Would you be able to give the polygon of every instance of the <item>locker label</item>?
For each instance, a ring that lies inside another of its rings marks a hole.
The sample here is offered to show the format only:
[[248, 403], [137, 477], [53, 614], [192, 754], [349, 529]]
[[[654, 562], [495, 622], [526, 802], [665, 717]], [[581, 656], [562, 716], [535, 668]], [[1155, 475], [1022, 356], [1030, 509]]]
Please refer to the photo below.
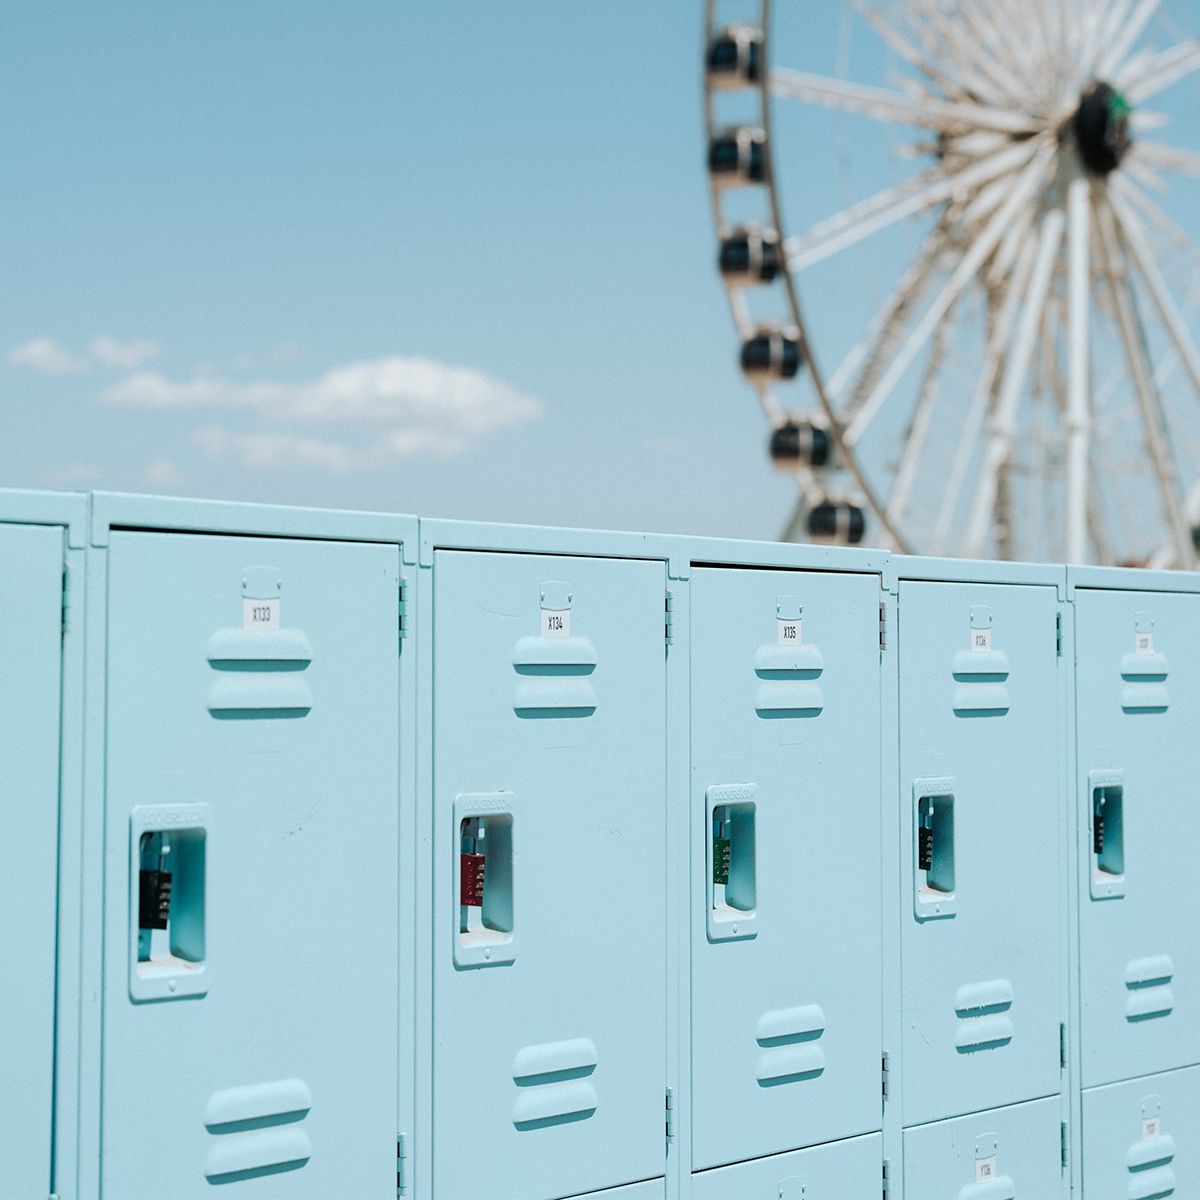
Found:
[[784, 645], [796, 646], [802, 644], [802, 623], [800, 619], [791, 620], [780, 618], [777, 621], [777, 640], [779, 644]]
[[971, 633], [971, 647], [972, 651], [981, 652], [990, 652], [992, 648], [992, 632], [991, 628], [972, 628]]
[[1137, 654], [1148, 655], [1153, 653], [1153, 632], [1137, 632], [1135, 635], [1135, 650]]
[[988, 1157], [976, 1160], [976, 1170], [975, 1179], [977, 1183], [991, 1180], [997, 1178], [997, 1156], [993, 1155]]
[[571, 609], [556, 610], [541, 608], [541, 636], [546, 638], [553, 637], [570, 637]]
[[1155, 1139], [1160, 1136], [1160, 1116], [1156, 1115], [1142, 1119], [1142, 1140], [1147, 1141]]
[[280, 630], [280, 597], [267, 599], [243, 598], [243, 630]]

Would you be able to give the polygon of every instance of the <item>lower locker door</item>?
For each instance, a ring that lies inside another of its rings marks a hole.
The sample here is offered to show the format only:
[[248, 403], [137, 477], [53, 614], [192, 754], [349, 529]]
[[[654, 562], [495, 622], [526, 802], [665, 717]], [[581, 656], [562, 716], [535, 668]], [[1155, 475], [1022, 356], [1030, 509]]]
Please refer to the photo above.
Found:
[[984, 1112], [905, 1130], [903, 1134], [903, 1196], [908, 1200], [1051, 1200], [1065, 1196], [1069, 1187], [1062, 1148], [1061, 1105], [1058, 1096]]
[[1082, 1103], [1083, 1181], [1085, 1198], [1096, 1200], [1112, 1197], [1147, 1200], [1171, 1196], [1181, 1199], [1200, 1196], [1200, 1067], [1192, 1067], [1083, 1091]]

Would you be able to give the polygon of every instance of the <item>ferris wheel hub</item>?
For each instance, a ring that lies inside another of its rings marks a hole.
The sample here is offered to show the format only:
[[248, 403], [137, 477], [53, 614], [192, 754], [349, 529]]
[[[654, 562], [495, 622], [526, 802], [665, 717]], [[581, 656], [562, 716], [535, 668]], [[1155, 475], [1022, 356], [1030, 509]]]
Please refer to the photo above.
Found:
[[1089, 172], [1096, 175], [1108, 175], [1118, 167], [1130, 147], [1130, 124], [1131, 106], [1126, 97], [1107, 82], [1095, 81], [1084, 91], [1072, 122], [1076, 143], [1081, 160]]

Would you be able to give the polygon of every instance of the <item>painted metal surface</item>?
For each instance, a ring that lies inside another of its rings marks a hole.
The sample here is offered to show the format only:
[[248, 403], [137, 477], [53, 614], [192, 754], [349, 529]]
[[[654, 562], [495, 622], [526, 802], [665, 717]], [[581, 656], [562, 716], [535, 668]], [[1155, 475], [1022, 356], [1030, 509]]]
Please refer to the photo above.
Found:
[[696, 1173], [691, 1176], [684, 1194], [694, 1200], [788, 1200], [862, 1200], [882, 1194], [882, 1156], [880, 1135], [873, 1134]]
[[[399, 710], [398, 546], [118, 530], [107, 538], [104, 1008], [101, 1117], [103, 1195], [124, 1197], [232, 1195], [307, 1197], [395, 1194], [397, 1090], [397, 822]], [[243, 607], [248, 584], [266, 566], [278, 582], [276, 628], [258, 629]], [[146, 921], [146, 877], [171, 882]]]
[[[1200, 595], [1127, 590], [1078, 588], [1074, 597], [1076, 620], [1077, 771], [1074, 819], [1079, 861], [1079, 1004], [1084, 1088], [1200, 1062], [1200, 946], [1194, 934], [1200, 919], [1200, 895], [1194, 885], [1194, 865], [1200, 858], [1200, 829], [1194, 815], [1195, 770], [1189, 750], [1200, 722], [1200, 647], [1194, 633], [1200, 614]], [[1135, 586], [1138, 574], [1129, 572], [1122, 581]]]
[[901, 578], [898, 595], [899, 683], [898, 687], [900, 911], [902, 970], [902, 1125], [909, 1126], [1059, 1092], [1064, 939], [1060, 880], [1063, 749], [1060, 666], [1057, 654], [1058, 592], [1051, 586], [994, 580], [984, 583]]
[[691, 1021], [692, 1169], [697, 1171], [871, 1131], [880, 1127], [881, 984], [879, 575], [713, 567], [694, 568], [691, 580]]
[[1056, 1098], [1048, 1098], [906, 1129], [903, 1136], [904, 1164], [903, 1196], [910, 1200], [1016, 1200], [1017, 1196], [1049, 1200], [1068, 1195], [1066, 1169], [1063, 1162], [1059, 1103]]
[[63, 623], [64, 528], [55, 524], [33, 525], [2, 523], [8, 512], [0, 495], [0, 958], [0, 1092], [5, 1098], [0, 1148], [0, 1196], [8, 1200], [50, 1193], [54, 1083], [57, 931], [60, 715]]
[[452, 1197], [556, 1197], [663, 1176], [666, 1039], [665, 723], [664, 562], [441, 550], [433, 551], [433, 1193]]
[[1200, 1067], [1192, 1067], [1085, 1090], [1082, 1107], [1083, 1179], [1085, 1197], [1127, 1197], [1131, 1200], [1151, 1200], [1168, 1196], [1187, 1197], [1200, 1195]]

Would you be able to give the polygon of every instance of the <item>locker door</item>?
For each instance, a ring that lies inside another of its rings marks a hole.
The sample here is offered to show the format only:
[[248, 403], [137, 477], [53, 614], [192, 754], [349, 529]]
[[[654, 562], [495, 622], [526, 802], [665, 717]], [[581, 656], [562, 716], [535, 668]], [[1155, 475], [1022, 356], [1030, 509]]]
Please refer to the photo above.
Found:
[[798, 1200], [863, 1200], [880, 1194], [882, 1178], [882, 1137], [878, 1133], [845, 1141], [824, 1144], [799, 1151], [705, 1171], [691, 1176], [691, 1191], [683, 1194], [694, 1200]]
[[434, 1193], [457, 1198], [556, 1197], [652, 1178], [664, 1173], [665, 1003], [665, 740], [664, 563], [437, 550], [434, 565]]
[[54, 1030], [59, 778], [59, 747], [63, 533], [59, 527], [0, 525], [0, 754], [0, 964], [0, 1077], [0, 1091], [6, 1098], [0, 1157], [0, 1196], [7, 1200], [48, 1194], [50, 1179]]
[[866, 1132], [880, 1127], [879, 1073], [881, 1049], [880, 718], [879, 580], [875, 576], [703, 568], [692, 575], [691, 1035], [694, 1170], [699, 1170]]
[[1200, 596], [1080, 590], [1076, 595], [1077, 763], [1075, 826], [1079, 841], [1080, 981], [1084, 1086], [1088, 1086], [1200, 1062], [1200, 945], [1194, 933], [1200, 921], [1200, 894], [1194, 884], [1200, 858], [1200, 827], [1195, 819], [1196, 775], [1194, 745], [1200, 722], [1200, 652], [1195, 642]]
[[1098, 1200], [1112, 1195], [1142, 1200], [1171, 1196], [1182, 1198], [1200, 1196], [1200, 1068], [1192, 1067], [1083, 1091], [1082, 1115], [1084, 1196]]
[[1054, 588], [902, 581], [899, 600], [901, 824], [903, 1043], [903, 1122], [908, 1125], [1057, 1092], [1060, 1084], [1060, 836], [1062, 779]]
[[105, 1195], [132, 1198], [225, 1196], [306, 1197], [394, 1195], [397, 1076], [398, 547], [262, 538], [117, 532], [109, 549], [106, 906], [102, 1179]]
[[[1012, 1200], [1016, 1197], [1045, 1200], [1067, 1195], [1068, 1184], [1062, 1151], [1059, 1099], [1050, 1098], [904, 1130], [903, 1137], [904, 1171], [904, 1196], [909, 1200]], [[1095, 1200], [1121, 1193], [1097, 1193]]]

